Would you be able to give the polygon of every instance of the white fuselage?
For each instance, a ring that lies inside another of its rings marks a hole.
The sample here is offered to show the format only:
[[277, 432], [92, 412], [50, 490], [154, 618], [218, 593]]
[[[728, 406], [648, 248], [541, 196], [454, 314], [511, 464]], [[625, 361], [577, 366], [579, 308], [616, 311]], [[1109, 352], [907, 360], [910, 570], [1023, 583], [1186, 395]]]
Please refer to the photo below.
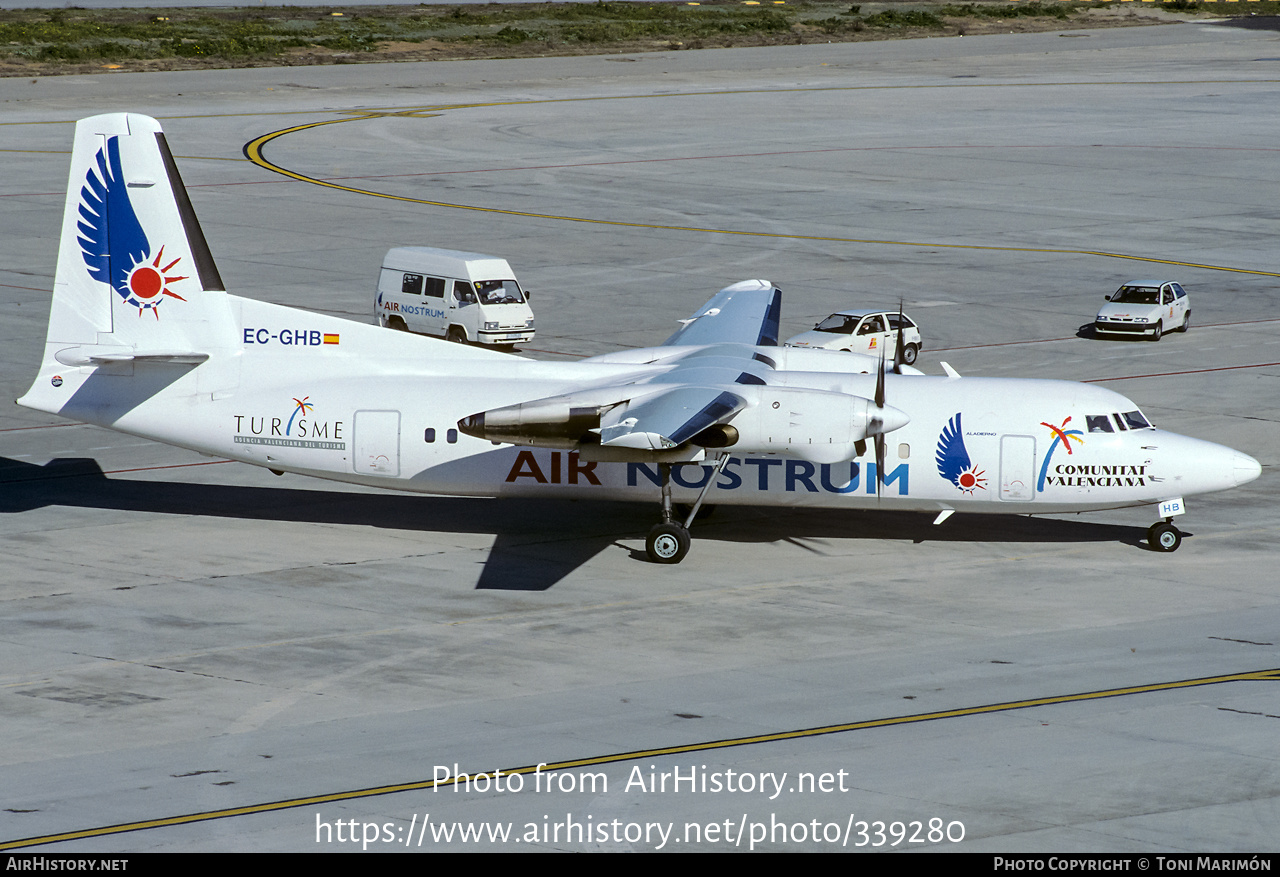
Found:
[[[576, 451], [497, 444], [459, 432], [457, 421], [478, 412], [591, 387], [650, 380], [670, 367], [644, 364], [643, 350], [629, 362], [540, 362], [468, 348], [230, 296], [234, 337], [218, 339], [200, 366], [176, 364], [64, 367], [49, 358], [23, 404], [209, 454], [283, 471], [381, 487], [437, 494], [483, 496], [542, 496], [657, 501], [661, 485], [656, 463], [584, 461]], [[1094, 386], [1058, 381], [887, 375], [886, 401], [911, 417], [908, 425], [887, 434], [883, 485], [878, 489], [873, 444], [854, 460], [823, 465], [783, 454], [731, 454], [705, 501], [715, 503], [1029, 514], [1079, 511], [1158, 503], [1165, 499], [1227, 489], [1257, 477], [1257, 462], [1229, 448], [1155, 429], [1124, 429], [1121, 416], [1137, 407], [1118, 394]], [[781, 371], [789, 384], [871, 398], [876, 390], [874, 375]], [[675, 501], [692, 500], [712, 472], [709, 460], [675, 466], [672, 475]]]

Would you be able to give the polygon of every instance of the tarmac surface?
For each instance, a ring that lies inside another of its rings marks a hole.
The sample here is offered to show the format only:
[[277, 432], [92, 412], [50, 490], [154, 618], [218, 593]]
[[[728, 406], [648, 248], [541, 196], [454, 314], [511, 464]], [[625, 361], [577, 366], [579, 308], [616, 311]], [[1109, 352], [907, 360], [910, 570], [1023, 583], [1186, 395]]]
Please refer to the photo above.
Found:
[[[9, 406], [0, 423], [0, 847], [59, 852], [375, 849], [1080, 851], [1157, 853], [1274, 851], [1280, 815], [1280, 602], [1276, 468], [1280, 451], [1278, 260], [1280, 45], [1272, 32], [1189, 24], [1149, 28], [582, 58], [111, 75], [0, 81], [0, 339], [0, 384], [10, 400], [24, 393], [41, 355], [74, 119], [125, 109], [160, 117], [229, 291], [369, 322], [376, 271], [387, 247], [420, 243], [503, 255], [534, 294], [537, 357], [574, 357], [656, 342], [723, 285], [765, 276], [784, 288], [784, 337], [843, 307], [898, 304], [923, 326], [925, 371], [1100, 381], [1134, 399], [1158, 426], [1236, 447], [1263, 462], [1261, 479], [1228, 493], [1190, 499], [1180, 551], [1158, 555], [1142, 541], [1154, 509], [1054, 519], [957, 515], [938, 528], [925, 515], [726, 509], [694, 527], [692, 552], [677, 568], [646, 563], [642, 537], [657, 515], [648, 505], [492, 501], [399, 495], [268, 473]], [[1097, 340], [1081, 329], [1121, 281], [1152, 275], [1181, 282], [1193, 296], [1193, 328], [1153, 343]], [[268, 162], [328, 186], [289, 178], [244, 159], [245, 143], [294, 127], [261, 148]], [[481, 784], [430, 786], [445, 774], [496, 771]]]

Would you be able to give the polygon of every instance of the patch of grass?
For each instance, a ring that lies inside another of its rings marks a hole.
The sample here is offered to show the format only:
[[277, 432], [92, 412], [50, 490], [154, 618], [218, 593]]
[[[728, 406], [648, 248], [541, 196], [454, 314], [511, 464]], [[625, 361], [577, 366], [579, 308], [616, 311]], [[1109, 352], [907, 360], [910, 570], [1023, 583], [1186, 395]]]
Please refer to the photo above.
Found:
[[945, 22], [936, 15], [930, 12], [921, 10], [913, 10], [901, 11], [890, 9], [868, 16], [864, 21], [867, 26], [879, 28], [902, 28], [906, 27], [929, 28], [941, 28], [945, 26]]
[[1038, 2], [1020, 3], [987, 5], [967, 4], [962, 5], [948, 4], [935, 8], [938, 15], [950, 17], [980, 17], [1006, 19], [1024, 17], [1030, 18], [1039, 17], [1050, 17], [1062, 20], [1070, 17], [1073, 10], [1070, 6], [1052, 4], [1042, 4]]

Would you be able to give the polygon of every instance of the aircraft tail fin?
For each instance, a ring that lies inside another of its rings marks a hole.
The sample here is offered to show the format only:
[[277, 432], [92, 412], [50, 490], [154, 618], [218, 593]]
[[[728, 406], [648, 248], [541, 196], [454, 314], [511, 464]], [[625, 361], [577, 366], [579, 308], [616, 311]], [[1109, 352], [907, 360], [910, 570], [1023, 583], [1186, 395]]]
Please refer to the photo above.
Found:
[[80, 346], [79, 359], [106, 353], [156, 356], [166, 353], [198, 354], [200, 335], [228, 307], [223, 285], [159, 124], [149, 117], [124, 113], [95, 116], [77, 123], [54, 289], [48, 340], [50, 346]]

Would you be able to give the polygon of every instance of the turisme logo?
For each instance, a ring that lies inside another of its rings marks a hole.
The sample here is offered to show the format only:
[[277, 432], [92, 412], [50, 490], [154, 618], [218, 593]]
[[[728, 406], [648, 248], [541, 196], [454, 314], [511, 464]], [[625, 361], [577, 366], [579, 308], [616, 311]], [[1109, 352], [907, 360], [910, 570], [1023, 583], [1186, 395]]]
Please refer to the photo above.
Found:
[[301, 398], [293, 397], [293, 408], [288, 418], [237, 414], [232, 416], [235, 422], [235, 431], [233, 437], [235, 443], [311, 449], [316, 450], [345, 450], [344, 421], [319, 420], [311, 416], [315, 406], [307, 395]]
[[111, 137], [96, 155], [96, 170], [91, 166], [86, 175], [79, 206], [78, 239], [89, 275], [94, 279], [109, 284], [126, 303], [139, 308], [139, 315], [150, 309], [159, 320], [159, 305], [168, 297], [184, 301], [183, 297], [172, 291], [169, 285], [189, 278], [167, 274], [182, 258], [177, 258], [164, 265], [164, 246], [152, 260], [150, 244], [133, 207], [121, 166], [118, 137]]
[[940, 476], [953, 484], [962, 492], [972, 495], [979, 489], [986, 491], [985, 470], [979, 470], [971, 461], [965, 445], [961, 423], [961, 413], [958, 412], [950, 419], [940, 435], [936, 455], [937, 470]]

